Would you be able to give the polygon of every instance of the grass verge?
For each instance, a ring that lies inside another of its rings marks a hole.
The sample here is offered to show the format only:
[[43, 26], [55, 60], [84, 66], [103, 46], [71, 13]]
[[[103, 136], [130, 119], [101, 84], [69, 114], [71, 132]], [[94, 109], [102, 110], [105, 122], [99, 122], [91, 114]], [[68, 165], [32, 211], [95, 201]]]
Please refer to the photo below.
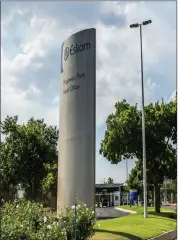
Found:
[[[103, 220], [97, 221], [96, 226], [96, 233], [92, 240], [141, 240], [148, 239], [152, 237], [157, 236], [171, 230], [176, 229], [177, 223], [176, 224], [177, 216], [173, 210], [161, 208], [161, 213], [157, 214], [154, 212], [154, 208], [150, 207], [148, 209], [148, 218], [144, 219], [143, 215], [143, 211], [144, 211], [143, 207], [138, 206], [132, 206], [130, 209], [130, 206], [119, 206], [119, 208], [136, 211], [138, 213], [129, 215], [124, 217], [107, 220]], [[98, 224], [101, 226], [98, 228]]]

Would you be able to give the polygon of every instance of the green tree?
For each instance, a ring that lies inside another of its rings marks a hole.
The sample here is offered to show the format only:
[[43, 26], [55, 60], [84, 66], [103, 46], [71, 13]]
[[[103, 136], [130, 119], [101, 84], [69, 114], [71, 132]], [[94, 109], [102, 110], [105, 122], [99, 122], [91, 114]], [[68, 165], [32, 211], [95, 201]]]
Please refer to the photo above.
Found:
[[107, 184], [108, 183], [109, 184], [113, 184], [114, 182], [114, 180], [110, 177], [109, 176]]
[[18, 124], [18, 116], [12, 117], [7, 116], [5, 120], [1, 124], [1, 132], [5, 135], [5, 139], [3, 143], [1, 143], [1, 158], [0, 165], [3, 170], [3, 179], [9, 183], [13, 183], [15, 185], [21, 183], [23, 188], [25, 188], [28, 198], [31, 199], [36, 200], [42, 187], [42, 181], [46, 173], [45, 164], [53, 164], [56, 160], [57, 151], [58, 131], [56, 126], [47, 126], [43, 119], [41, 120], [36, 120], [32, 118], [25, 124]]
[[171, 186], [175, 193], [176, 195], [177, 193], [177, 179], [172, 181], [172, 186]]
[[[138, 194], [141, 195], [143, 194], [143, 169], [142, 160], [136, 160], [136, 164], [134, 168], [131, 171], [128, 178], [128, 182], [127, 180], [126, 183], [125, 189], [126, 191], [130, 191], [132, 189], [136, 189], [138, 190]], [[153, 201], [154, 203], [154, 191], [153, 186], [152, 173], [149, 172], [149, 169], [147, 169], [147, 194], [148, 192], [147, 198], [150, 202], [150, 198], [149, 196], [151, 192], [152, 203]]]
[[47, 193], [53, 194], [51, 195], [56, 196], [57, 192], [57, 160], [56, 163], [52, 164], [47, 163], [44, 167], [46, 171], [46, 175], [43, 179], [42, 184], [42, 186], [44, 193], [48, 194]]
[[133, 168], [132, 168], [130, 173], [128, 177], [128, 180], [126, 182], [125, 190], [128, 192], [133, 189], [134, 189], [138, 190], [138, 194], [140, 194], [141, 193], [143, 189], [142, 180], [142, 175], [141, 177], [142, 171], [140, 169], [140, 163], [137, 159], [136, 164], [137, 165]]
[[16, 170], [18, 166], [18, 163], [15, 161], [11, 161], [11, 158], [12, 154], [8, 144], [4, 142], [1, 142], [0, 145], [0, 187], [0, 194], [7, 200], [14, 199], [15, 195], [17, 194], [17, 190], [16, 187], [18, 183], [18, 177], [16, 173]]
[[171, 181], [167, 183], [163, 183], [162, 188], [165, 189], [171, 189], [175, 192], [173, 193], [177, 193], [177, 179], [173, 179], [175, 180], [171, 180]]
[[43, 179], [42, 183], [43, 195], [48, 202], [48, 203], [52, 208], [56, 208], [57, 189], [57, 172], [58, 160], [56, 156], [56, 160], [55, 163], [49, 164], [50, 163], [45, 164], [44, 169], [45, 167], [46, 174], [44, 178]]
[[[155, 197], [155, 211], [160, 213], [160, 188], [159, 184], [162, 184], [165, 176], [169, 178], [168, 176], [172, 175], [172, 179], [176, 177], [176, 167], [177, 169], [176, 152], [172, 144], [177, 143], [177, 126], [176, 109], [177, 101], [175, 100], [168, 103], [160, 102], [152, 103], [145, 107], [146, 133], [146, 145], [147, 167], [149, 176], [147, 177], [152, 179], [154, 185]], [[106, 122], [107, 129], [106, 129], [104, 138], [101, 143], [100, 152], [105, 158], [113, 164], [116, 164], [123, 159], [135, 158], [142, 162], [142, 112], [138, 108], [136, 103], [135, 107], [130, 105], [124, 100], [115, 104], [115, 113], [109, 115]]]

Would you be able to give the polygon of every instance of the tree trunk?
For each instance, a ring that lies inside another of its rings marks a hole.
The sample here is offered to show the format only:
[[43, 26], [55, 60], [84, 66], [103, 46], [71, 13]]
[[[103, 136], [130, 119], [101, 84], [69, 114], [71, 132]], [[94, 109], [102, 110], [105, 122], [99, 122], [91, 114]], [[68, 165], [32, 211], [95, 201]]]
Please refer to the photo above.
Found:
[[160, 185], [159, 187], [158, 183], [154, 183], [154, 194], [155, 198], [154, 201], [155, 211], [156, 213], [160, 213]]
[[152, 204], [153, 202], [155, 207], [155, 202], [154, 191], [154, 187], [152, 190]]
[[29, 182], [29, 186], [27, 192], [27, 199], [31, 201], [33, 200], [33, 184], [30, 180]]

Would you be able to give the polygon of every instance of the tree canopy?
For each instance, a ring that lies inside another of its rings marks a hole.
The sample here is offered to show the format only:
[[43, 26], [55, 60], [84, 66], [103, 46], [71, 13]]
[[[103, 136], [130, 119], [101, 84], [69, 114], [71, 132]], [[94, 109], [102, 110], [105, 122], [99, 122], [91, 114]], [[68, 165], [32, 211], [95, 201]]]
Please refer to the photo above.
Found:
[[[164, 177], [175, 179], [177, 172], [176, 150], [173, 145], [177, 143], [177, 114], [176, 110], [177, 106], [177, 99], [168, 103], [161, 102], [151, 103], [145, 107], [145, 117], [146, 139], [146, 148], [147, 170], [148, 178], [151, 179], [155, 187], [156, 201], [156, 205], [155, 209], [158, 213], [160, 210], [159, 187], [159, 183], [163, 183]], [[118, 164], [122, 159], [137, 158], [142, 164], [142, 112], [138, 108], [137, 104], [133, 107], [124, 100], [115, 104], [115, 112], [109, 115], [106, 121], [106, 129], [103, 141], [101, 141], [100, 152], [105, 158], [113, 164]], [[142, 168], [140, 165], [140, 172]]]
[[52, 164], [47, 163], [47, 164], [44, 165], [44, 167], [46, 171], [46, 175], [43, 179], [42, 183], [42, 187], [45, 194], [49, 194], [49, 193], [53, 196], [57, 196], [57, 168], [58, 170], [57, 165], [58, 167], [57, 161], [58, 161], [56, 157], [56, 162]]
[[142, 174], [142, 172], [140, 161], [137, 160], [136, 162], [136, 166], [133, 168], [132, 168], [127, 180], [126, 183], [125, 189], [128, 191], [131, 190], [136, 189], [138, 190], [138, 194], [142, 192], [142, 177], [143, 179]]
[[109, 184], [113, 184], [114, 182], [114, 180], [110, 177], [109, 176], [107, 183]]
[[58, 135], [58, 131], [56, 126], [47, 126], [43, 119], [39, 120], [32, 118], [25, 124], [18, 124], [18, 116], [11, 117], [7, 116], [5, 120], [1, 124], [1, 133], [5, 136], [5, 140], [1, 144], [1, 156], [0, 167], [3, 178], [4, 183], [16, 185], [20, 183], [26, 190], [29, 197], [33, 199], [38, 195], [40, 190], [42, 186], [42, 181], [47, 171], [44, 164], [51, 164], [56, 163], [57, 149]]

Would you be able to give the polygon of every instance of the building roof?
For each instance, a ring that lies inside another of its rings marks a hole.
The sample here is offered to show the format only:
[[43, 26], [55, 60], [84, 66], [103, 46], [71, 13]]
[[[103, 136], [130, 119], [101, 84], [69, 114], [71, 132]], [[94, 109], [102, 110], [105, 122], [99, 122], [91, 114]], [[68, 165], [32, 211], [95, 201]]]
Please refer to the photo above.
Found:
[[99, 188], [103, 189], [104, 188], [108, 189], [115, 188], [119, 188], [120, 186], [124, 186], [124, 184], [122, 183], [117, 183], [109, 184], [105, 183], [107, 184], [95, 184], [95, 188]]

